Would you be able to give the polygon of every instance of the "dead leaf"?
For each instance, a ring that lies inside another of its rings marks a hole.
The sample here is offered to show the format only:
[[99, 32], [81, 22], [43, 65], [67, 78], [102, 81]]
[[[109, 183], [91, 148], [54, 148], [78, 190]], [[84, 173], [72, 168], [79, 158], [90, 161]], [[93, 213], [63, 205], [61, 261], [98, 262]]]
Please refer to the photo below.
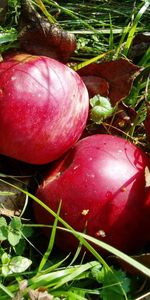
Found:
[[[111, 129], [111, 133], [116, 132], [118, 129], [125, 130], [129, 129], [130, 127], [134, 122], [136, 118], [137, 114], [134, 108], [130, 107], [126, 105], [122, 102], [119, 102], [117, 109], [117, 114], [116, 112], [115, 119], [113, 115], [113, 122], [111, 122], [114, 128]], [[115, 127], [116, 128], [116, 129], [115, 131]]]
[[[126, 59], [121, 58], [121, 59], [114, 61], [108, 61], [100, 63], [94, 63], [84, 67], [78, 71], [79, 75], [83, 78], [85, 82], [87, 81], [88, 83], [88, 78], [89, 76], [93, 76], [105, 81], [107, 83], [107, 87], [109, 87], [108, 94], [107, 96], [109, 97], [113, 105], [115, 105], [118, 101], [122, 100], [128, 96], [130, 92], [133, 82], [135, 76], [140, 72], [140, 68], [137, 66], [133, 64]], [[99, 94], [101, 94], [101, 87], [99, 90]], [[98, 91], [98, 89], [96, 89], [96, 94]], [[88, 89], [88, 84], [87, 87]], [[89, 92], [90, 94], [90, 89]]]
[[109, 83], [104, 79], [97, 76], [92, 76], [88, 75], [90, 76], [82, 76], [82, 78], [88, 90], [90, 97], [91, 98], [98, 94], [105, 97], [108, 97], [109, 91]]
[[133, 60], [134, 59], [140, 56], [143, 56], [147, 50], [150, 46], [150, 33], [148, 32], [144, 32], [146, 33], [140, 33], [136, 34], [135, 38], [134, 38], [129, 51], [128, 57]]
[[21, 28], [19, 36], [20, 46], [21, 50], [32, 54], [39, 55], [43, 55], [57, 59], [66, 62], [70, 58], [71, 54], [75, 51], [76, 47], [76, 43], [74, 34], [69, 33], [65, 31], [57, 24], [52, 24], [45, 18], [39, 14], [37, 12], [34, 8], [30, 1], [24, 0], [22, 3], [22, 14], [20, 18], [21, 22], [20, 26]]
[[32, 300], [53, 300], [54, 298], [53, 296], [49, 294], [46, 290], [41, 291], [40, 289], [35, 290], [31, 289], [28, 290], [29, 295], [29, 299]]
[[[9, 216], [9, 217], [16, 216], [20, 216], [26, 203], [28, 199], [26, 195], [13, 187], [4, 182], [0, 181], [0, 215]], [[2, 178], [6, 180], [5, 181], [21, 188], [24, 188], [27, 183], [27, 179], [22, 181], [15, 179], [5, 177], [7, 178]]]
[[27, 280], [21, 280], [23, 281], [19, 282], [19, 289], [16, 294], [13, 298], [12, 300], [24, 300], [23, 294], [26, 288], [27, 288], [28, 282]]

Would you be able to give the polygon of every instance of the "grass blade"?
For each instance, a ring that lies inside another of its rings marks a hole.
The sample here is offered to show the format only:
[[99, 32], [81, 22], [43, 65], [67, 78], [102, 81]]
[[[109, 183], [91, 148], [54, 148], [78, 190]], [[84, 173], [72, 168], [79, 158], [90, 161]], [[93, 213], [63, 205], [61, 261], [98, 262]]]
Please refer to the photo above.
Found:
[[113, 29], [112, 21], [111, 14], [109, 15], [110, 23], [110, 29], [109, 42], [109, 48], [111, 51], [114, 47], [114, 42]]
[[40, 205], [55, 218], [59, 217], [58, 218], [58, 221], [65, 227], [86, 247], [105, 268], [110, 271], [111, 269], [105, 261], [93, 247], [81, 236], [79, 232], [78, 232], [73, 228], [65, 221], [60, 217], [51, 209], [39, 199], [35, 196], [27, 191], [6, 181], [2, 179], [0, 179], [0, 181], [5, 183], [15, 188], [20, 191], [21, 191], [27, 195], [29, 195], [27, 196], [36, 202], [36, 203]]
[[111, 49], [110, 51], [109, 51], [105, 53], [103, 53], [93, 58], [87, 60], [72, 67], [75, 71], [77, 71], [82, 68], [101, 59], [108, 55], [109, 54], [113, 52]]
[[55, 18], [48, 12], [45, 6], [42, 1], [43, 0], [35, 0], [39, 7], [43, 13], [47, 18], [51, 24], [56, 24], [57, 22]]
[[57, 215], [54, 221], [53, 228], [52, 226], [52, 230], [49, 242], [48, 247], [39, 265], [38, 272], [40, 272], [42, 270], [46, 263], [50, 255], [54, 245], [56, 231], [57, 229], [58, 218], [60, 211], [61, 205], [61, 201], [60, 204], [58, 208]]
[[144, 5], [141, 8], [137, 14], [129, 31], [127, 39], [125, 45], [124, 51], [124, 55], [126, 55], [127, 57], [128, 52], [134, 37], [136, 30], [138, 24], [141, 18], [145, 12], [148, 8], [150, 4], [150, 1], [145, 1]]
[[[63, 230], [65, 230], [72, 233], [95, 257], [107, 270], [112, 271], [105, 261], [99, 254], [87, 241], [91, 242], [103, 249], [117, 256], [127, 263], [145, 275], [145, 276], [150, 277], [150, 269], [145, 266], [126, 254], [110, 245], [97, 239], [83, 233], [79, 232], [75, 230], [66, 222], [60, 217], [58, 217], [58, 221], [66, 228], [63, 228], [57, 227]], [[39, 199], [35, 196], [19, 187], [13, 185], [4, 180], [0, 179], [0, 181], [6, 183], [11, 186], [21, 191], [27, 195], [37, 203], [40, 205], [56, 218], [57, 214], [46, 205]]]
[[89, 241], [102, 248], [108, 251], [116, 256], [117, 256], [127, 263], [129, 264], [136, 269], [145, 275], [150, 278], [150, 269], [145, 266], [131, 257], [117, 249], [107, 244], [92, 237], [82, 233], [79, 233], [79, 235], [80, 235]]
[[6, 295], [8, 296], [12, 299], [14, 296], [1, 282], [0, 284], [0, 289], [5, 292]]
[[13, 29], [8, 31], [7, 32], [3, 31], [0, 32], [0, 45], [5, 43], [12, 42], [16, 41], [17, 39], [17, 32]]
[[67, 8], [60, 5], [54, 1], [48, 0], [46, 0], [46, 2], [54, 7], [59, 9], [59, 10], [64, 12], [67, 15], [71, 16], [73, 19], [78, 20], [79, 20], [81, 24], [82, 24], [86, 27], [92, 30], [93, 32], [94, 34], [94, 32], [97, 33], [97, 31], [94, 27], [90, 25], [85, 21], [82, 19], [85, 17], [80, 15], [82, 14], [74, 13], [72, 10], [68, 9]]
[[150, 47], [149, 47], [143, 56], [139, 63], [139, 67], [140, 66], [144, 67], [145, 66], [146, 68], [148, 63], [150, 68]]
[[60, 280], [59, 279], [59, 283], [55, 285], [56, 286], [52, 289], [54, 290], [59, 288], [59, 287], [64, 285], [65, 284], [66, 284], [71, 281], [76, 280], [74, 279], [78, 280], [79, 276], [83, 274], [83, 273], [96, 266], [100, 264], [98, 263], [94, 261], [95, 262], [90, 262], [80, 266], [77, 269], [75, 266], [73, 272], [69, 272], [71, 273], [69, 274]]

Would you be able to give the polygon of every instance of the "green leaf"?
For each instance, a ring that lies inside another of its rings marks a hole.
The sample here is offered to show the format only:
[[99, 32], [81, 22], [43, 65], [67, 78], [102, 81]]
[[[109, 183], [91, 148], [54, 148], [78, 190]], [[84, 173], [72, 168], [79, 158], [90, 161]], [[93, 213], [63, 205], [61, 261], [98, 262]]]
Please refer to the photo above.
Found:
[[2, 264], [8, 264], [10, 260], [10, 255], [9, 255], [5, 252], [4, 252], [1, 257]]
[[0, 220], [0, 241], [3, 241], [7, 239], [8, 233], [8, 228], [6, 220], [4, 217], [1, 217]]
[[5, 218], [4, 217], [0, 217], [0, 228], [4, 226], [7, 226], [7, 223]]
[[2, 275], [5, 277], [7, 277], [10, 273], [8, 265], [3, 265], [2, 268]]
[[124, 300], [124, 298], [125, 294], [129, 292], [130, 288], [130, 281], [128, 277], [127, 278], [126, 273], [121, 270], [114, 270], [113, 267], [110, 271], [105, 268], [99, 268], [99, 266], [95, 266], [91, 271], [92, 275], [98, 282], [103, 284], [103, 287], [101, 293], [100, 293], [103, 300], [108, 300], [112, 299], [119, 300]]
[[10, 255], [8, 253], [4, 252], [2, 255], [1, 259], [2, 263], [2, 275], [6, 277], [9, 273], [9, 269], [8, 265], [10, 261]]
[[9, 231], [8, 234], [8, 240], [10, 244], [10, 245], [15, 246], [18, 244], [22, 236], [20, 231]]
[[22, 225], [21, 221], [19, 217], [13, 217], [13, 218], [9, 224], [9, 227], [14, 230], [21, 230], [22, 229]]
[[19, 256], [15, 256], [17, 257], [13, 257], [10, 262], [9, 265], [9, 269], [11, 273], [21, 273], [27, 270], [32, 263], [33, 262], [29, 259], [25, 257]]
[[92, 107], [91, 111], [90, 112], [90, 119], [96, 123], [97, 124], [99, 124], [104, 120], [112, 115], [114, 111], [114, 108], [112, 107], [109, 99], [105, 97], [99, 96], [101, 95], [97, 95], [90, 99], [90, 104]]
[[9, 224], [8, 239], [9, 243], [13, 246], [16, 246], [19, 242], [22, 236], [22, 231], [21, 233], [22, 225], [21, 221], [19, 217], [14, 217]]
[[6, 252], [2, 255], [1, 259], [2, 263], [2, 272], [3, 276], [7, 276], [14, 273], [21, 273], [25, 271], [32, 263], [33, 262], [29, 259], [21, 256], [16, 256], [12, 258]]
[[11, 29], [7, 31], [1, 31], [0, 34], [0, 44], [11, 42], [16, 41], [17, 39], [17, 33], [15, 29]]
[[15, 247], [15, 249], [14, 249], [17, 256], [21, 256], [24, 252], [26, 244], [26, 243], [25, 239], [21, 238], [19, 241], [19, 242]]

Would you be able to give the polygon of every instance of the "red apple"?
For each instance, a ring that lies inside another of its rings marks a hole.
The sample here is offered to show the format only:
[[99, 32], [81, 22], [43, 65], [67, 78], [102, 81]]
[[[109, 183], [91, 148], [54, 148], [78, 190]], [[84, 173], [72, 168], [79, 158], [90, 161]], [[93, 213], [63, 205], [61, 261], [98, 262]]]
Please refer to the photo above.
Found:
[[147, 114], [146, 118], [144, 122], [144, 125], [146, 133], [147, 138], [150, 143], [150, 103], [146, 103], [147, 109]]
[[86, 124], [88, 114], [89, 106], [88, 92], [80, 76], [74, 71], [65, 65], [53, 59], [42, 56], [35, 56], [27, 54], [16, 54], [5, 59], [0, 65], [0, 153], [32, 164], [43, 164], [55, 160], [67, 151], [79, 139]]
[[[86, 231], [86, 233], [108, 243], [125, 252], [130, 253], [142, 247], [150, 238], [150, 188], [146, 186], [145, 172], [150, 166], [150, 159], [144, 152], [132, 143], [122, 138], [115, 136], [102, 134], [92, 135], [81, 140], [60, 160], [50, 170], [37, 190], [36, 196], [56, 212], [58, 208], [60, 201], [62, 201], [60, 216], [74, 228], [81, 232]], [[76, 240], [72, 235], [59, 231], [57, 235], [56, 242], [61, 249], [68, 250], [75, 250], [76, 244]], [[34, 208], [35, 216], [38, 222], [46, 224], [53, 224], [53, 217], [34, 202]]]

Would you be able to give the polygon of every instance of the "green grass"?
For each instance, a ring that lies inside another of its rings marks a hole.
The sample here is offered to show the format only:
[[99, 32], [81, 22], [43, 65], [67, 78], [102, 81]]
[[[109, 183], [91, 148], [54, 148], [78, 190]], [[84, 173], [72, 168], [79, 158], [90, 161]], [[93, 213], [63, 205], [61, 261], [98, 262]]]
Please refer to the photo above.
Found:
[[[5, 300], [12, 299], [16, 300], [25, 299], [31, 299], [29, 295], [35, 292], [35, 289], [44, 287], [45, 293], [52, 295], [54, 300], [64, 299], [75, 300], [91, 300], [95, 299], [108, 300], [112, 300], [135, 299], [136, 295], [134, 286], [138, 283], [142, 281], [143, 277], [147, 280], [150, 276], [150, 269], [133, 258], [110, 246], [98, 240], [83, 233], [77, 232], [72, 228], [63, 220], [59, 216], [61, 204], [56, 214], [32, 194], [25, 190], [21, 190], [33, 201], [36, 201], [55, 217], [49, 241], [44, 251], [37, 245], [37, 240], [42, 237], [39, 233], [40, 229], [43, 225], [32, 224], [32, 220], [30, 221], [18, 218], [6, 219], [0, 219], [0, 233], [1, 241], [0, 252], [1, 256], [0, 271], [0, 299]], [[77, 70], [90, 63], [105, 60], [114, 60], [120, 57], [124, 57], [130, 60], [133, 39], [137, 33], [144, 33], [150, 31], [150, 16], [149, 1], [137, 1], [135, 2], [126, 0], [122, 3], [119, 1], [111, 1], [93, 0], [92, 2], [84, 0], [72, 1], [62, 1], [36, 0], [31, 2], [38, 11], [52, 22], [58, 22], [63, 29], [76, 34], [77, 40], [77, 49], [71, 59], [75, 64], [74, 69]], [[146, 102], [150, 101], [149, 94], [150, 47], [139, 56], [137, 54], [133, 57], [133, 61], [142, 68], [141, 73], [137, 76], [130, 94], [130, 95], [123, 101], [137, 112], [137, 116], [132, 125], [127, 131], [120, 134], [127, 135], [147, 149], [147, 143], [145, 135], [142, 130], [142, 124], [146, 116]], [[8, 0], [8, 6], [9, 8], [5, 19], [0, 28], [0, 53], [4, 52], [8, 49], [18, 47], [17, 39], [18, 37], [18, 23], [21, 10], [21, 4], [20, 0]], [[57, 230], [63, 230], [71, 232], [79, 241], [79, 246], [74, 256], [69, 253], [65, 256], [57, 250], [57, 255], [54, 255], [55, 245], [55, 236]], [[123, 261], [136, 270], [138, 275], [134, 276], [127, 274], [123, 268], [110, 264], [91, 245], [91, 242], [99, 247], [106, 250]], [[92, 254], [94, 258], [87, 262], [86, 256], [81, 256], [81, 245], [84, 245]], [[148, 292], [147, 285], [142, 291], [143, 296]], [[60, 222], [63, 227], [58, 227], [58, 221]], [[1, 195], [9, 193], [4, 191]], [[28, 211], [28, 206], [26, 202], [26, 209]], [[107, 119], [105, 123], [107, 126]]]
[[[116, 270], [107, 264], [105, 260], [100, 255], [89, 243], [90, 242], [108, 251], [112, 254], [118, 257], [130, 265], [135, 269], [140, 271], [145, 276], [150, 277], [150, 270], [140, 263], [120, 251], [109, 245], [85, 234], [76, 231], [68, 224], [59, 217], [60, 206], [57, 213], [54, 212], [41, 201], [33, 195], [26, 191], [16, 187], [20, 191], [25, 193], [28, 197], [39, 204], [55, 217], [49, 242], [47, 249], [43, 255], [36, 268], [35, 267], [28, 272], [24, 272], [30, 265], [31, 258], [25, 262], [22, 256], [11, 256], [13, 252], [12, 249], [9, 255], [3, 250], [1, 261], [2, 261], [1, 281], [0, 292], [0, 299], [5, 300], [9, 298], [13, 299], [14, 295], [18, 292], [19, 287], [17, 282], [13, 283], [14, 277], [18, 277], [19, 282], [28, 278], [28, 288], [34, 290], [44, 286], [48, 293], [57, 297], [67, 297], [64, 299], [88, 299], [89, 295], [99, 295], [100, 299], [107, 299], [107, 297], [112, 297], [119, 300], [128, 299], [127, 293], [130, 291], [130, 280], [126, 273], [122, 270]], [[64, 264], [69, 260], [69, 256], [62, 259], [58, 255], [56, 263], [51, 260], [51, 254], [55, 241], [55, 236], [56, 230], [66, 230], [72, 233], [79, 241], [83, 245], [92, 253], [94, 260], [85, 263], [84, 261], [79, 264], [75, 263], [77, 258], [72, 260], [68, 265]], [[28, 224], [21, 225], [20, 218], [15, 218], [13, 223], [11, 226], [11, 233], [13, 231], [13, 236], [8, 241], [13, 248], [17, 246], [16, 237], [19, 245], [21, 235], [25, 236], [23, 233], [23, 228], [37, 228], [44, 227], [44, 225]], [[28, 289], [26, 287], [23, 293], [25, 300], [28, 293]], [[57, 225], [58, 220], [64, 226], [60, 228]], [[11, 282], [7, 285], [4, 284], [6, 280], [6, 277], [8, 282]], [[8, 183], [10, 186], [15, 187], [13, 184]], [[13, 264], [13, 272], [10, 271]], [[31, 249], [33, 245], [29, 242]], [[1, 179], [0, 182], [7, 182]], [[8, 230], [10, 230], [10, 225], [8, 225]], [[17, 232], [13, 230], [17, 227]]]

